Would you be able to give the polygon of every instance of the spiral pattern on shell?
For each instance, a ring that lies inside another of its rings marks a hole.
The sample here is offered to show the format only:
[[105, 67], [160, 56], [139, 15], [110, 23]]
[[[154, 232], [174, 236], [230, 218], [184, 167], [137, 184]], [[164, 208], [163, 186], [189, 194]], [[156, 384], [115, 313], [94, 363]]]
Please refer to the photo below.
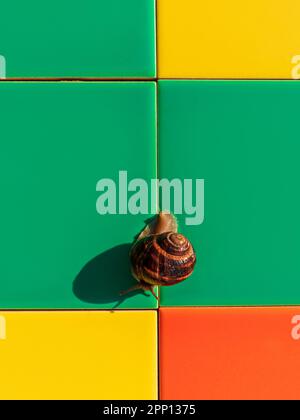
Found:
[[152, 285], [156, 285], [167, 286], [176, 284], [188, 278], [192, 273], [196, 262], [196, 258], [194, 250], [191, 244], [186, 237], [181, 234], [173, 232], [169, 232], [156, 235], [150, 235], [138, 241], [133, 245], [130, 256], [131, 258], [132, 272], [135, 278], [140, 282]]

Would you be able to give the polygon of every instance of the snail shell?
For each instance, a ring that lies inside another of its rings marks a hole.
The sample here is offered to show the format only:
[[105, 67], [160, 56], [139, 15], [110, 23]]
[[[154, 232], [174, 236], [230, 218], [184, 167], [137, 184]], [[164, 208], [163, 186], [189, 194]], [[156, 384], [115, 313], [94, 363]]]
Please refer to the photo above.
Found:
[[166, 232], [166, 233], [151, 235], [138, 241], [133, 247], [131, 253], [131, 257], [132, 271], [135, 278], [140, 282], [152, 285], [170, 286], [185, 280], [192, 274], [196, 260], [195, 254], [192, 245], [183, 235], [172, 232]]
[[170, 286], [181, 282], [188, 278], [193, 272], [196, 261], [196, 257], [193, 247], [188, 239], [181, 234], [177, 233], [177, 225], [176, 220], [173, 215], [160, 213], [157, 218], [153, 226], [149, 225], [142, 233], [132, 247], [130, 255], [133, 276], [139, 281], [142, 288], [150, 289], [157, 285], [164, 286]]

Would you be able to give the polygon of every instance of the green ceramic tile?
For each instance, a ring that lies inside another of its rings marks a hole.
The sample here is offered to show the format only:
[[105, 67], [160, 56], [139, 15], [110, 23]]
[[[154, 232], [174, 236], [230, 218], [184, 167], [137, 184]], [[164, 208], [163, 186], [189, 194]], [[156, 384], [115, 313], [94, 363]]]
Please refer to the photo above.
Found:
[[0, 84], [1, 139], [0, 144], [0, 186], [1, 196], [0, 219], [0, 308], [112, 308], [119, 304], [119, 308], [156, 308], [156, 300], [141, 293], [129, 294], [124, 300], [119, 300], [119, 292], [137, 284], [130, 274], [128, 253], [131, 241], [143, 225], [146, 215], [98, 215], [95, 205], [100, 193], [96, 191], [96, 183], [103, 178], [111, 178], [117, 182], [120, 170], [128, 170], [128, 178], [143, 178], [148, 180], [156, 175], [156, 90], [154, 82], [58, 83], [45, 82], [30, 83], [9, 82]]
[[299, 186], [300, 178], [299, 159], [300, 153], [299, 126], [300, 85], [296, 82], [272, 81], [167, 81], [159, 83], [159, 169], [161, 177], [205, 179], [205, 222], [198, 226], [186, 226], [184, 216], [179, 217], [181, 229], [191, 240], [197, 252], [198, 262], [193, 276], [184, 283], [162, 290], [162, 305], [168, 306], [183, 305], [281, 305], [300, 304], [300, 281], [299, 248], [300, 226], [299, 219], [300, 209]]
[[0, 47], [0, 55], [6, 58], [7, 78], [59, 78], [63, 77], [74, 78], [79, 77], [102, 78], [151, 78], [155, 76], [155, 0], [87, 0], [81, 4], [76, 4], [69, 0], [62, 1], [54, 0], [47, 6], [36, 0], [17, 0], [13, 2], [4, 2], [1, 6]]

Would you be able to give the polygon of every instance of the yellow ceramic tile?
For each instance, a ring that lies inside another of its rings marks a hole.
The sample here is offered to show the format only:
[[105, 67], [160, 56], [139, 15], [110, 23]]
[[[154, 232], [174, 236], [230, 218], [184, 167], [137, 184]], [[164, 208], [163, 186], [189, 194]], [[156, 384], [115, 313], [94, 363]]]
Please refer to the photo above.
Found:
[[157, 399], [157, 354], [156, 311], [122, 311], [114, 312], [103, 311], [99, 312], [0, 312], [0, 399]]
[[287, 0], [283, 2], [278, 0], [253, 0], [249, 1], [229, 0], [202, 1], [196, 0], [158, 0], [158, 26], [159, 78], [285, 78], [300, 77], [300, 27], [299, 23], [300, 11], [300, 0]]

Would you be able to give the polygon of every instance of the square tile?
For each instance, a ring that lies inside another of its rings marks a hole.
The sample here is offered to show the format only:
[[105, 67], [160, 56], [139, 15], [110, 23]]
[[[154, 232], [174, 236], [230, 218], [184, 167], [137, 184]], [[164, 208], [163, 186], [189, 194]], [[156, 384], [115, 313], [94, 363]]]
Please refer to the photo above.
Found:
[[[116, 214], [100, 215], [95, 208], [101, 193], [95, 190], [99, 180], [108, 178], [115, 182], [116, 194], [120, 191], [119, 170], [127, 171], [128, 179], [141, 178], [147, 181], [156, 177], [156, 88], [154, 82], [136, 83], [132, 82], [82, 83], [7, 82], [0, 85], [1, 140], [0, 149], [0, 184], [1, 196], [0, 223], [1, 236], [0, 241], [0, 309], [40, 309], [111, 308], [117, 306], [121, 308], [153, 308], [158, 305], [154, 297], [137, 293], [120, 300], [119, 292], [137, 284], [130, 273], [129, 260], [129, 249], [134, 237], [143, 226], [147, 215]], [[118, 201], [116, 197], [116, 212], [119, 212]]]
[[101, 312], [83, 311], [80, 312], [1, 312], [2, 326], [5, 325], [5, 338], [0, 340], [1, 377], [0, 384], [0, 399], [69, 399], [73, 400], [82, 399], [157, 399], [157, 319], [156, 311], [133, 311]]
[[300, 3], [296, 0], [288, 0], [284, 3], [271, 0], [256, 0], [249, 2], [241, 2], [237, 0], [217, 0], [213, 2], [194, 0], [158, 0], [158, 73], [160, 78], [219, 78], [290, 79], [296, 77], [300, 78], [300, 47], [299, 43], [300, 33], [299, 19], [300, 11]]
[[88, 0], [81, 4], [74, 5], [72, 1], [68, 0], [62, 1], [54, 0], [46, 7], [36, 0], [22, 1], [18, 0], [13, 3], [6, 2], [1, 9], [0, 44], [0, 54], [6, 58], [6, 78], [152, 78], [156, 75], [155, 32], [155, 0], [116, 0], [112, 1], [100, 0]]
[[270, 400], [293, 399], [300, 400], [300, 361], [299, 357], [300, 345], [300, 307], [285, 308], [163, 308], [160, 312], [160, 362], [161, 398], [169, 400], [192, 399], [206, 400], [265, 399]]
[[190, 239], [196, 250], [198, 261], [193, 276], [181, 284], [162, 289], [162, 306], [244, 306], [295, 305], [300, 304], [300, 271], [298, 250], [300, 204], [298, 191], [300, 178], [299, 161], [300, 145], [298, 139], [298, 111], [300, 99], [300, 84], [292, 81], [161, 81], [159, 85], [159, 177], [170, 179], [193, 179], [193, 206], [196, 201], [200, 204], [197, 213], [201, 215], [202, 196], [195, 197], [195, 179], [204, 179], [204, 223], [188, 227], [186, 214], [178, 216], [180, 230]]

